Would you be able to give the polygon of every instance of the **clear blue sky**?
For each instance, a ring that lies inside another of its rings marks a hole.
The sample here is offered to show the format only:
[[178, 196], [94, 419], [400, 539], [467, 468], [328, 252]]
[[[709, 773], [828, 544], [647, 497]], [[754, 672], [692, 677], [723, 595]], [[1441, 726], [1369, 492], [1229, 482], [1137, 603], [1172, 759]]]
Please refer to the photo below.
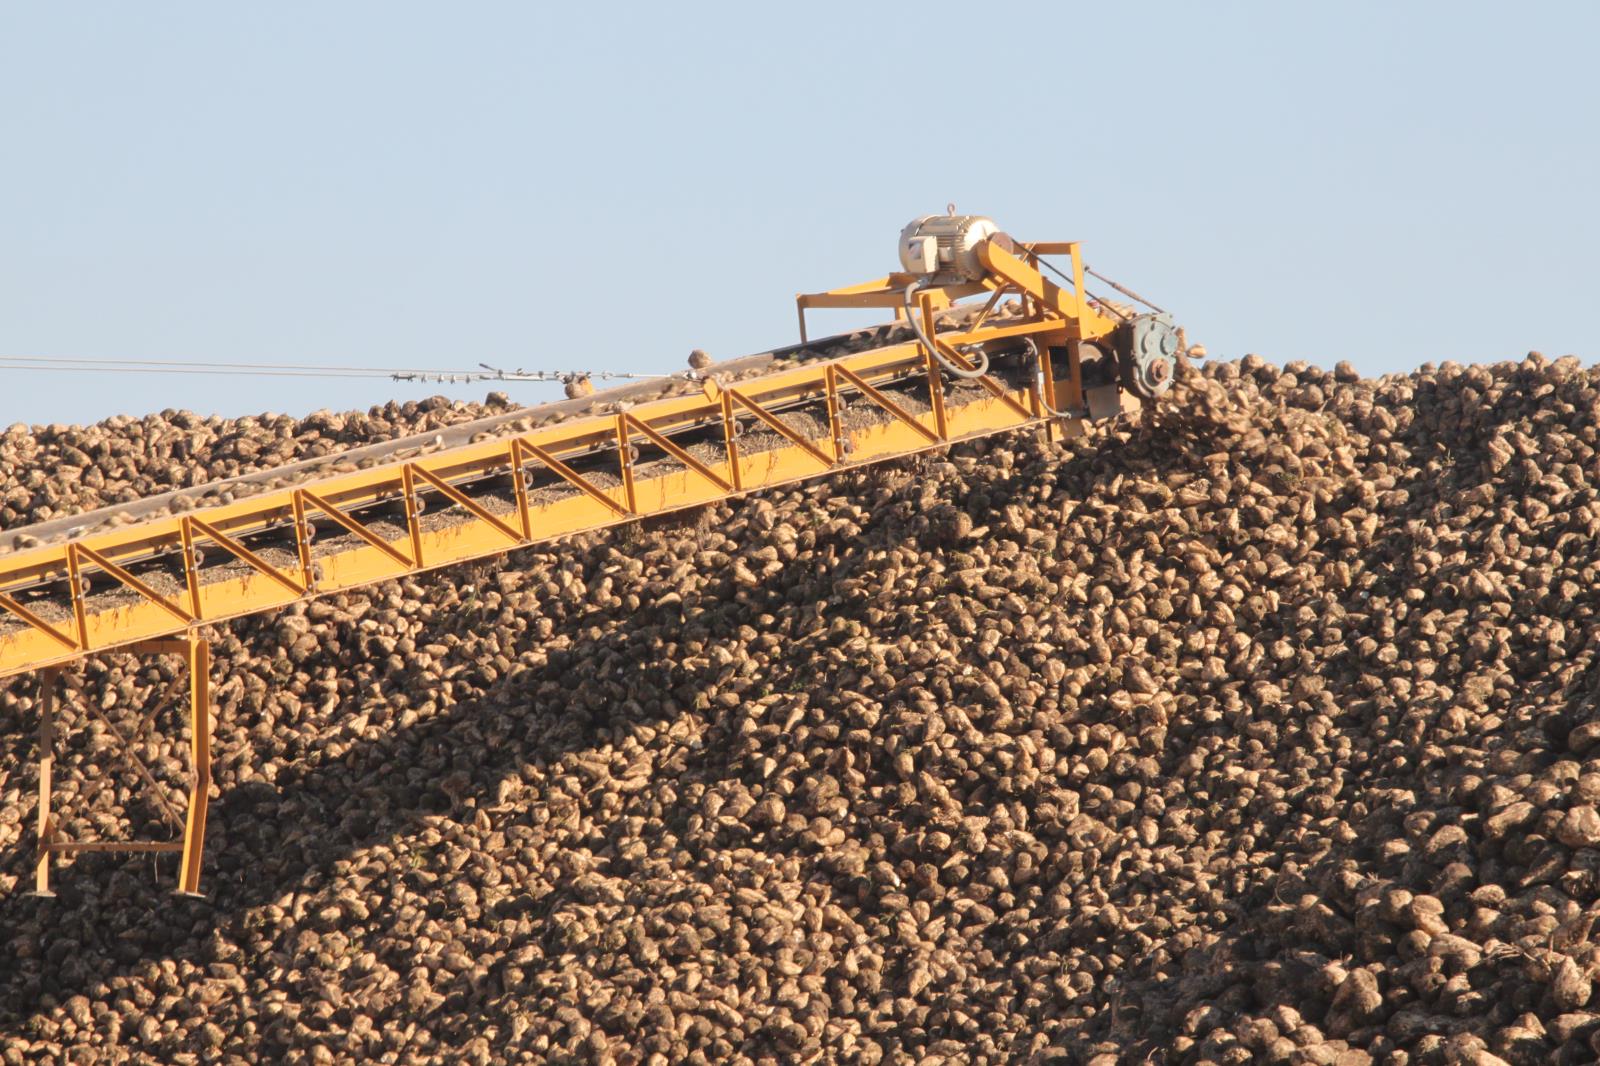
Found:
[[[1026, 239], [1083, 239], [1089, 262], [1167, 305], [1215, 355], [1353, 362], [1369, 374], [1431, 362], [1500, 360], [1533, 349], [1594, 359], [1600, 164], [1600, 5], [1451, 3], [1023, 5], [875, 4], [612, 5], [172, 2], [0, 5], [0, 354], [470, 367], [478, 363], [648, 371], [680, 369], [691, 346], [727, 357], [793, 340], [792, 294], [872, 278], [894, 267], [898, 228], [952, 201]], [[67, 375], [0, 370], [0, 422], [79, 422], [176, 406], [220, 414], [356, 407], [440, 390], [394, 383]], [[530, 403], [554, 395], [550, 385], [511, 390]]]

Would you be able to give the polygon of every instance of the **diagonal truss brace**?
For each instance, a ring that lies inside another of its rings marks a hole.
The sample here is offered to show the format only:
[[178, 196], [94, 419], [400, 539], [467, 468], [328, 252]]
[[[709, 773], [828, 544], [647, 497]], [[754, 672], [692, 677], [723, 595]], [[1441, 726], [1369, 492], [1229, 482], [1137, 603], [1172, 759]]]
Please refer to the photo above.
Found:
[[626, 431], [630, 429], [642, 434], [661, 449], [722, 491], [731, 491], [733, 487], [729, 481], [717, 474], [687, 451], [637, 418], [625, 412], [619, 416]]
[[71, 650], [76, 650], [80, 647], [77, 641], [10, 597], [0, 593], [0, 608], [11, 613], [35, 629], [45, 633]]
[[603, 490], [585, 478], [555, 456], [527, 438], [520, 438], [518, 442], [521, 447], [567, 482], [620, 515], [626, 515], [630, 513], [629, 509], [619, 503]]
[[734, 402], [745, 408], [772, 429], [818, 461], [824, 469], [830, 469], [835, 465], [833, 460], [828, 457], [806, 438], [738, 390], [729, 388], [723, 393]]
[[938, 443], [941, 439], [935, 432], [927, 428], [920, 420], [851, 370], [841, 365], [837, 365], [829, 368], [849, 381], [867, 397], [902, 422], [916, 430], [927, 440], [932, 443]]
[[351, 533], [372, 546], [379, 549], [408, 570], [418, 565], [416, 561], [397, 550], [387, 541], [325, 499], [309, 490], [303, 488], [296, 491], [304, 500], [345, 528]]
[[[176, 604], [128, 571], [99, 553], [81, 544], [70, 544], [69, 552], [82, 556], [129, 588], [162, 607], [186, 624], [194, 621], [196, 617], [184, 608]], [[80, 559], [77, 567], [81, 571], [82, 564]], [[81, 586], [78, 592], [81, 597]]]
[[[215, 527], [197, 517], [189, 516], [184, 520], [191, 530], [197, 529], [220, 546], [259, 572], [273, 579], [296, 596], [303, 595], [308, 589], [247, 548], [241, 543], [225, 534]], [[191, 552], [186, 565], [193, 568], [194, 562]], [[189, 539], [192, 546], [192, 531]]]
[[439, 492], [500, 532], [513, 543], [520, 544], [524, 541], [523, 535], [456, 488], [419, 464], [410, 464], [410, 468], [416, 476], [421, 478]]

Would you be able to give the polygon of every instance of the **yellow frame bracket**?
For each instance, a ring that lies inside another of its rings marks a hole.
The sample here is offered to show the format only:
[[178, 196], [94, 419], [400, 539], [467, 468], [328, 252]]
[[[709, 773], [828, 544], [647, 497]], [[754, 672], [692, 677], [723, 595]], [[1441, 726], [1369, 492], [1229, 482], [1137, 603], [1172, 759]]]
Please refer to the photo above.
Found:
[[934, 431], [927, 428], [918, 418], [907, 411], [861, 377], [842, 364], [830, 368], [856, 386], [864, 395], [886, 411], [917, 431], [930, 442], [938, 443], [942, 440]]
[[[153, 775], [132, 750], [132, 742], [91, 703], [86, 706], [106, 723], [123, 746], [122, 754], [134, 767], [154, 795], [161, 815], [184, 831], [182, 841], [71, 841], [60, 839], [52, 810], [54, 765], [56, 690], [61, 668], [46, 668], [41, 677], [40, 710], [37, 845], [35, 869], [35, 894], [51, 898], [50, 871], [52, 856], [82, 853], [181, 853], [177, 893], [188, 895], [198, 894], [211, 782], [211, 734], [213, 715], [210, 694], [210, 656], [209, 643], [192, 630], [185, 639], [152, 640], [109, 650], [129, 653], [184, 654], [189, 673], [190, 705], [190, 783], [186, 814], [182, 821], [160, 792]], [[136, 740], [174, 694], [177, 686], [171, 686], [144, 717], [132, 740]]]
[[[185, 609], [172, 602], [125, 569], [85, 545], [71, 544], [68, 551], [87, 557], [91, 562], [123, 584], [149, 600], [164, 608], [184, 623], [192, 622], [196, 617]], [[78, 565], [81, 574], [81, 560]]]

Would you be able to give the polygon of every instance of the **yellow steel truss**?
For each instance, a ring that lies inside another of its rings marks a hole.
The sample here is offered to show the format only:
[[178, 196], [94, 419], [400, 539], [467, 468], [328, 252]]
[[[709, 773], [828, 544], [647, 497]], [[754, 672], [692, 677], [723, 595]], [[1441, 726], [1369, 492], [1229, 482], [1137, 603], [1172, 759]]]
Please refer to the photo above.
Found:
[[[181, 851], [180, 891], [197, 891], [209, 780], [209, 656], [200, 627], [314, 597], [503, 553], [522, 546], [661, 514], [989, 434], [1044, 424], [1057, 433], [1078, 433], [1083, 423], [1049, 414], [1083, 407], [1077, 343], [1109, 333], [1114, 326], [1083, 301], [1077, 244], [1039, 245], [1008, 251], [993, 244], [983, 253], [994, 280], [919, 293], [925, 331], [947, 361], [971, 367], [960, 347], [1013, 348], [1009, 378], [992, 370], [972, 387], [951, 388], [920, 340], [814, 362], [723, 385], [709, 378], [699, 392], [262, 492], [231, 504], [149, 519], [0, 558], [0, 618], [14, 621], [0, 636], [0, 677], [46, 670], [42, 707], [38, 889], [47, 894], [50, 857], [75, 851], [128, 849]], [[190, 664], [193, 781], [182, 843], [67, 842], [57, 839], [49, 811], [54, 677], [65, 664], [111, 650], [183, 652]], [[888, 306], [902, 279], [895, 275], [866, 285], [799, 298], [802, 332], [806, 307]], [[955, 298], [987, 292], [992, 296], [975, 326], [934, 336], [934, 313]], [[1062, 292], [1038, 274], [1038, 254], [1070, 254], [1078, 292]], [[988, 310], [1007, 291], [1022, 296], [1025, 316], [988, 325]], [[747, 432], [767, 435], [760, 448], [740, 443]], [[879, 415], [848, 420], [850, 404]], [[640, 464], [639, 449], [654, 448], [661, 458]], [[1066, 367], [1055, 367], [1051, 349], [1067, 352]], [[796, 422], [801, 409], [821, 415]]]

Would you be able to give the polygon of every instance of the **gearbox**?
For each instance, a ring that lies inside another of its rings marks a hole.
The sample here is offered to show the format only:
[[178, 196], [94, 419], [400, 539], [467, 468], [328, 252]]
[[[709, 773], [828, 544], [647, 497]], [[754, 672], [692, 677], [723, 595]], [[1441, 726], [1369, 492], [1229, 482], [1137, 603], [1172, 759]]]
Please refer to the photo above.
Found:
[[1180, 345], [1177, 330], [1169, 313], [1136, 315], [1123, 328], [1125, 332], [1118, 347], [1123, 385], [1137, 396], [1148, 400], [1164, 394], [1171, 386]]

